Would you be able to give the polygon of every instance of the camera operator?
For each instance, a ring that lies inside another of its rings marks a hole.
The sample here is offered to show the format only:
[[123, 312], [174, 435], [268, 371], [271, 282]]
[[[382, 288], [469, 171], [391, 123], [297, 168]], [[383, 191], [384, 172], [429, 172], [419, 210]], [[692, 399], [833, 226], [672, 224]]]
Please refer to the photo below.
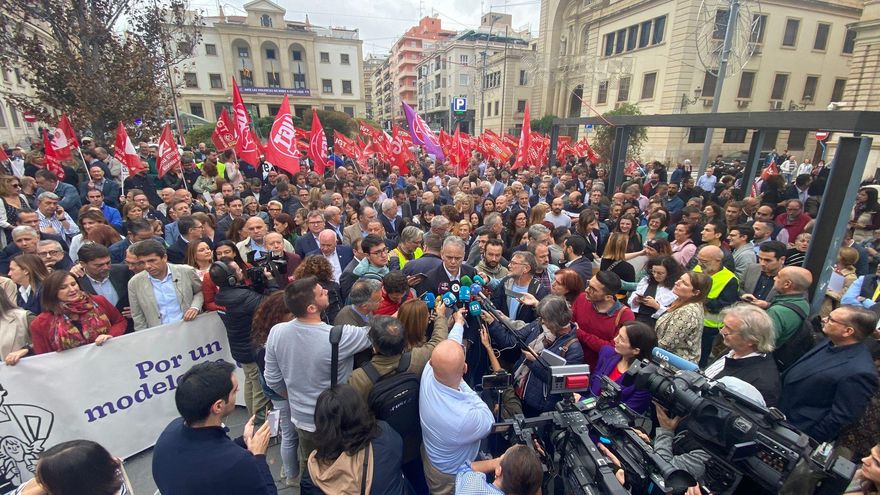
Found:
[[[470, 469], [459, 472], [456, 477], [455, 486], [455, 495], [535, 495], [540, 493], [543, 478], [542, 465], [534, 451], [522, 444], [517, 444], [510, 447], [503, 455], [498, 458], [471, 463]], [[486, 479], [486, 474], [494, 474], [494, 481], [490, 484]]]
[[[517, 396], [522, 402], [523, 412], [527, 417], [536, 416], [543, 412], [552, 411], [561, 396], [548, 394], [549, 370], [536, 360], [545, 349], [566, 359], [568, 363], [579, 364], [583, 362], [583, 350], [576, 336], [575, 326], [571, 320], [571, 310], [564, 298], [557, 296], [547, 296], [539, 303], [537, 311], [539, 318], [521, 328], [514, 330], [519, 338], [528, 345], [528, 349], [522, 349], [522, 356], [514, 366], [514, 389]], [[489, 327], [489, 331], [496, 348], [508, 348], [517, 346], [517, 339], [501, 322], [493, 321]]]
[[292, 279], [294, 271], [302, 261], [301, 257], [293, 252], [284, 251], [284, 239], [281, 233], [271, 232], [265, 235], [265, 245], [268, 251], [269, 256], [257, 261], [256, 266], [265, 266], [272, 273], [279, 288], [283, 290]]
[[[262, 390], [259, 367], [256, 362], [251, 341], [251, 324], [257, 308], [267, 296], [244, 284], [244, 274], [242, 270], [232, 258], [222, 258], [209, 267], [209, 276], [219, 289], [214, 300], [226, 310], [221, 316], [227, 331], [232, 357], [241, 364], [246, 378], [243, 389], [248, 415], [256, 415], [256, 425], [261, 424], [266, 407], [269, 403]], [[268, 270], [264, 270], [263, 275], [267, 281], [267, 290], [278, 290], [273, 274]]]

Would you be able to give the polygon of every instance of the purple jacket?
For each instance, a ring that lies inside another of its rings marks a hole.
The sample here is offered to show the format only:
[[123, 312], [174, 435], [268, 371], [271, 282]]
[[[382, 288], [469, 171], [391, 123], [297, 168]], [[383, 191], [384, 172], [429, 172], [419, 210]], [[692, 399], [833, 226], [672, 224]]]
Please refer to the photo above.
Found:
[[[595, 369], [592, 371], [590, 381], [590, 391], [593, 396], [598, 396], [601, 391], [601, 377], [610, 375], [622, 357], [614, 351], [614, 347], [606, 345], [600, 348], [598, 360]], [[620, 401], [625, 404], [637, 413], [642, 414], [648, 409], [651, 401], [651, 396], [649, 392], [642, 390], [638, 390], [633, 386], [625, 386], [621, 385]], [[616, 382], [620, 384], [623, 377], [621, 376]]]

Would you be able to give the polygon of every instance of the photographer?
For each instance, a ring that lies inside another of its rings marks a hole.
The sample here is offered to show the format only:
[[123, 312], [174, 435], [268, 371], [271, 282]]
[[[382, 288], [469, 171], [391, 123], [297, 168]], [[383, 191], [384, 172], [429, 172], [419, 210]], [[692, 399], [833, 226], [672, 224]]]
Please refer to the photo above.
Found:
[[[570, 363], [583, 363], [583, 349], [576, 337], [575, 326], [571, 321], [571, 310], [563, 297], [556, 296], [548, 296], [541, 301], [537, 308], [538, 319], [523, 327], [515, 330], [518, 337], [529, 346], [522, 350], [522, 356], [514, 366], [514, 389], [517, 396], [522, 402], [524, 414], [528, 417], [536, 416], [543, 412], [552, 410], [561, 397], [548, 394], [549, 370], [538, 359], [542, 351], [547, 350], [564, 358]], [[509, 348], [517, 346], [517, 340], [510, 330], [499, 322], [493, 320], [488, 329], [496, 348]]]
[[[489, 460], [472, 462], [470, 469], [459, 472], [456, 477], [455, 494], [460, 495], [500, 494], [509, 495], [532, 495], [540, 493], [543, 477], [541, 462], [533, 450], [522, 444], [512, 445], [502, 456]], [[494, 483], [488, 483], [485, 476], [489, 473], [494, 475]]]
[[271, 232], [265, 235], [265, 245], [268, 250], [269, 256], [257, 262], [255, 266], [261, 266], [265, 265], [272, 273], [279, 288], [284, 289], [291, 280], [294, 272], [302, 261], [302, 257], [293, 252], [284, 251], [284, 244], [285, 240], [281, 234], [276, 232]]
[[[263, 393], [260, 381], [260, 370], [256, 363], [251, 344], [251, 326], [256, 309], [267, 296], [244, 284], [244, 272], [232, 258], [222, 258], [209, 267], [209, 276], [219, 289], [215, 299], [218, 304], [226, 308], [221, 318], [225, 325], [233, 358], [240, 363], [245, 374], [244, 393], [248, 415], [257, 415], [257, 424], [262, 422], [262, 415], [269, 401]], [[277, 290], [278, 286], [271, 271], [264, 270], [263, 275], [267, 282], [267, 289]]]

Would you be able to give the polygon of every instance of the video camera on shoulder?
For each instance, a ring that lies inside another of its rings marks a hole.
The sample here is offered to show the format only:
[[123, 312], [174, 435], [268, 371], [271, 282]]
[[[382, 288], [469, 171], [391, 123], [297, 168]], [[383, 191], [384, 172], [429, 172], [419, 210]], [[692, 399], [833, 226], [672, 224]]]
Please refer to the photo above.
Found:
[[[272, 254], [271, 252], [261, 253], [257, 251], [253, 251], [248, 254], [248, 260], [251, 265], [246, 271], [247, 276], [251, 283], [251, 288], [258, 292], [263, 292], [268, 283], [264, 274], [264, 271], [271, 273], [274, 279], [278, 280], [287, 273], [287, 261], [283, 253], [279, 255]], [[263, 255], [259, 258], [255, 258], [259, 254]]]

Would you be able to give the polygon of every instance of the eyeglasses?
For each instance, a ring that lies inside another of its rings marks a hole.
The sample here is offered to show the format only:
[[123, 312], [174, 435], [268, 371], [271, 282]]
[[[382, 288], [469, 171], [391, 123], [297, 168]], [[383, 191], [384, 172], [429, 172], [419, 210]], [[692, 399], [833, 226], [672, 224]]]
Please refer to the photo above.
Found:
[[268, 211], [281, 211], [281, 208], [269, 208]]
[[386, 248], [380, 249], [381, 250], [372, 251], [368, 254], [373, 255], [383, 255], [388, 253], [389, 251], [386, 246]]
[[17, 184], [14, 184], [10, 185], [14, 188], [16, 188], [20, 189], [21, 187], [21, 185], [16, 183]]
[[826, 324], [830, 322], [845, 326], [849, 326], [849, 325], [841, 321], [835, 319], [830, 316], [832, 315], [829, 315], [822, 318], [822, 322]]
[[39, 256], [44, 257], [51, 257], [56, 256], [62, 252], [58, 250], [50, 250], [52, 251], [47, 251], [42, 253], [38, 253]]

